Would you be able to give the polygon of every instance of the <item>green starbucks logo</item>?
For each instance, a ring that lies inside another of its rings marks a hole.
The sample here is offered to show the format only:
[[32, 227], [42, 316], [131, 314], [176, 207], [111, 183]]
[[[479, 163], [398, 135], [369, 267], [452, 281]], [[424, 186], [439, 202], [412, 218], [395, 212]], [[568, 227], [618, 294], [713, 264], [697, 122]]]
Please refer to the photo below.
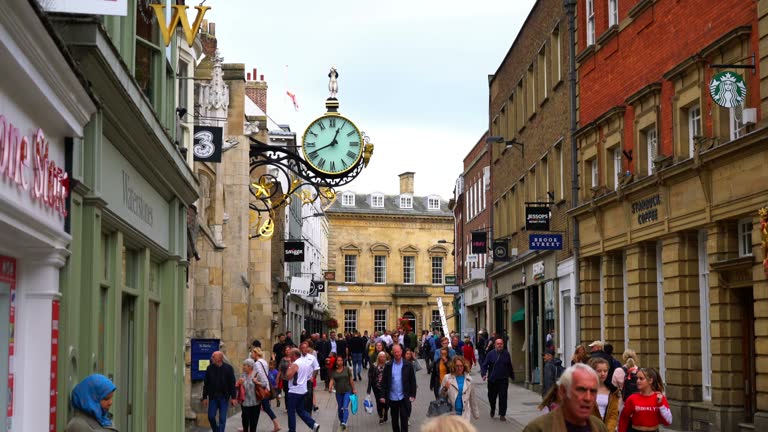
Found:
[[741, 75], [728, 71], [715, 74], [709, 85], [711, 97], [718, 105], [729, 108], [742, 104], [747, 94], [747, 88]]

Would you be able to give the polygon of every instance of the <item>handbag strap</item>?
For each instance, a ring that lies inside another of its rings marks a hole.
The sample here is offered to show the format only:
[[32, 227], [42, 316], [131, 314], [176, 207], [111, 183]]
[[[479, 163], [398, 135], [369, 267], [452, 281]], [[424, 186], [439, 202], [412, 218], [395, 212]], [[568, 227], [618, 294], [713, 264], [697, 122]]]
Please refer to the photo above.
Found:
[[264, 369], [264, 367], [263, 363], [259, 362], [257, 362], [261, 367], [264, 370], [265, 376], [267, 379], [267, 387], [265, 388], [270, 388], [271, 386], [269, 382], [269, 379], [268, 374], [265, 367]]

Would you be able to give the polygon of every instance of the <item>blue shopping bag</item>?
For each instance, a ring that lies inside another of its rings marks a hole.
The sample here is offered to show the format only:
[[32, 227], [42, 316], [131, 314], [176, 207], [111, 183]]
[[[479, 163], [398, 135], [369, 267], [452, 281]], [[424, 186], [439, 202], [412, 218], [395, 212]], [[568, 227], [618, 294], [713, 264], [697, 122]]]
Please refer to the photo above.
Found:
[[357, 414], [358, 408], [358, 400], [356, 394], [351, 394], [350, 397], [350, 405], [351, 405], [350, 409], [352, 414]]

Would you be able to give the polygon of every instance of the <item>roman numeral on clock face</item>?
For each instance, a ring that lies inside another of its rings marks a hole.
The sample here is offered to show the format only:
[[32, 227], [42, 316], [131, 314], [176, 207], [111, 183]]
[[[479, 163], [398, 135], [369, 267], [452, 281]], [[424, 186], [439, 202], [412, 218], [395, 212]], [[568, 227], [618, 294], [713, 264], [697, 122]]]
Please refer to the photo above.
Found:
[[308, 133], [316, 137], [318, 137], [318, 135], [314, 132], [310, 130], [309, 129]]
[[346, 155], [348, 157], [354, 160], [357, 156], [357, 154], [351, 151], [348, 151]]
[[336, 162], [332, 161], [330, 163], [330, 171], [336, 171], [336, 168], [335, 163]]
[[349, 146], [354, 147], [359, 147], [360, 144], [359, 141], [350, 141], [349, 144]]
[[326, 161], [324, 158], [320, 158], [317, 162], [317, 166], [322, 169], [324, 169], [324, 168]]
[[318, 124], [321, 130], [325, 130], [326, 128], [322, 122], [323, 121], [319, 122], [318, 123]]
[[315, 143], [313, 142], [307, 142], [306, 145], [306, 147], [315, 147]]
[[314, 160], [318, 155], [319, 154], [317, 150], [310, 152], [309, 155], [308, 155], [310, 159]]
[[354, 131], [350, 131], [349, 133], [347, 133], [348, 138], [349, 137], [355, 134], [357, 132], [353, 130]]
[[336, 119], [332, 119], [334, 118], [330, 119], [329, 120], [329, 126], [331, 127], [335, 127], [336, 123]]

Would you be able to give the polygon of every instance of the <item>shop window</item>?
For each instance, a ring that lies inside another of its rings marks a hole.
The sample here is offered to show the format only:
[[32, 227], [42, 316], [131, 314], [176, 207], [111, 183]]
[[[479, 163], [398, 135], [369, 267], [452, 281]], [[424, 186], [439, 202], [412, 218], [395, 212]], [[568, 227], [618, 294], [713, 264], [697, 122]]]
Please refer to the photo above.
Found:
[[700, 230], [698, 236], [698, 250], [699, 284], [701, 341], [702, 363], [701, 367], [702, 379], [702, 400], [707, 401], [712, 401], [712, 367], [711, 344], [710, 318], [709, 281], [709, 270], [707, 250], [707, 239], [708, 235], [706, 230]]
[[149, 303], [148, 324], [147, 353], [146, 401], [147, 414], [146, 419], [146, 432], [156, 432], [157, 420], [157, 387], [158, 369], [157, 365], [158, 353], [158, 330], [159, 308], [158, 303], [150, 301]]
[[738, 232], [739, 254], [740, 257], [751, 256], [753, 255], [752, 248], [752, 233], [753, 227], [751, 218], [746, 218], [738, 221]]
[[444, 258], [441, 256], [433, 256], [431, 258], [432, 266], [431, 264], [432, 274], [432, 285], [443, 285], [443, 264]]
[[139, 252], [133, 249], [123, 248], [123, 286], [126, 288], [139, 289]]
[[594, 45], [595, 41], [595, 25], [594, 4], [594, 0], [586, 0], [586, 34], [587, 46]]
[[374, 332], [382, 332], [386, 330], [387, 318], [387, 309], [375, 309], [374, 312]]
[[386, 256], [380, 255], [376, 255], [378, 256], [374, 256], [374, 283], [378, 284], [382, 284], [386, 283]]
[[415, 256], [403, 256], [403, 284], [415, 284]]
[[688, 157], [694, 157], [694, 144], [697, 137], [701, 136], [701, 110], [699, 105], [694, 105], [687, 108], [688, 130]]
[[356, 283], [357, 269], [357, 255], [344, 255], [344, 261], [345, 283]]
[[618, 0], [608, 0], [609, 20], [609, 26], [618, 25], [619, 19]]
[[441, 325], [441, 319], [439, 310], [435, 309], [434, 308], [431, 312], [431, 327], [440, 327]]
[[344, 329], [345, 333], [354, 333], [357, 328], [357, 310], [353, 309], [344, 309]]

